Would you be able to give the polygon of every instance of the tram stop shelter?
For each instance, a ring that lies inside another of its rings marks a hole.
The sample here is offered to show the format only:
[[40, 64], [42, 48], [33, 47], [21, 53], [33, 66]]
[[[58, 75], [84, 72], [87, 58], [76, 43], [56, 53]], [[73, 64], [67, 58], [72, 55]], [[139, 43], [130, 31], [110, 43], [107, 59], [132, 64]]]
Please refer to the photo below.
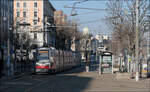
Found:
[[99, 54], [99, 58], [100, 56], [99, 63], [99, 71], [101, 74], [106, 73], [113, 73], [113, 53], [109, 52], [102, 52], [100, 53]]

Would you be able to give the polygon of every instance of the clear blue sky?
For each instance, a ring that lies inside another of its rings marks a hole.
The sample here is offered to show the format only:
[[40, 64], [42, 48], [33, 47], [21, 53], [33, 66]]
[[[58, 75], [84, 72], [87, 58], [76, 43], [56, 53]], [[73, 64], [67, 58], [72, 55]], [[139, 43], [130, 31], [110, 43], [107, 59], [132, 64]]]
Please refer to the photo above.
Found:
[[[80, 31], [82, 31], [83, 27], [88, 26], [90, 28], [91, 32], [93, 35], [97, 34], [101, 34], [110, 35], [111, 33], [110, 27], [109, 29], [107, 25], [107, 23], [106, 25], [105, 20], [103, 20], [107, 15], [107, 11], [102, 11], [90, 10], [86, 10], [76, 9], [76, 13], [82, 15], [74, 16], [70, 16], [71, 14], [71, 10], [73, 9], [69, 8], [64, 8], [65, 5], [70, 6], [72, 7], [74, 2], [78, 2], [80, 0], [69, 0], [71, 1], [67, 0], [50, 0], [50, 1], [57, 11], [58, 10], [63, 10], [63, 12], [69, 16], [68, 19], [72, 20], [76, 20], [79, 24], [82, 23], [79, 27]], [[101, 9], [105, 9], [107, 7], [106, 3], [109, 1], [105, 0], [89, 0], [91, 1], [87, 1], [76, 5], [76, 7], [91, 8]], [[85, 22], [91, 21], [94, 20], [98, 20], [95, 22], [89, 23], [83, 23]], [[83, 14], [81, 13], [86, 13], [88, 12], [95, 12], [93, 13]]]

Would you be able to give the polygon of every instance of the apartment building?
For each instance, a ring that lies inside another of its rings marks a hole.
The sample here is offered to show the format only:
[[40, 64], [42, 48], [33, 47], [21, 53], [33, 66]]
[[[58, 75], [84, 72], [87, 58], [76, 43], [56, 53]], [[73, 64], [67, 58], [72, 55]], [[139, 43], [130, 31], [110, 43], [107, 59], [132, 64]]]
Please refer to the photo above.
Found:
[[54, 21], [56, 25], [65, 25], [66, 24], [67, 16], [68, 15], [64, 14], [62, 10], [57, 10], [59, 11], [55, 11], [54, 14]]
[[54, 25], [54, 13], [55, 9], [49, 1], [50, 0], [15, 0], [14, 3], [14, 21], [16, 21], [20, 23], [24, 26], [24, 24], [29, 24], [29, 26], [26, 26], [26, 30], [23, 32], [28, 32], [30, 36], [34, 41], [33, 40], [33, 44], [37, 45], [38, 47], [47, 46], [55, 46], [55, 28], [50, 26]]

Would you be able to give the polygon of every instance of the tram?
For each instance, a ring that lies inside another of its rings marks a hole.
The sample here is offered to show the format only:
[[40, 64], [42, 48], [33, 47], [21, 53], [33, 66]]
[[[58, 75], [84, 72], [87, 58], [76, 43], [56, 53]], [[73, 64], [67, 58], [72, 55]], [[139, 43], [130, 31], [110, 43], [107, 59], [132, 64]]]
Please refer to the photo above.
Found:
[[80, 65], [81, 61], [81, 57], [80, 53], [75, 53], [71, 51], [67, 51], [57, 50], [54, 48], [47, 48], [43, 47], [41, 48], [37, 48], [36, 53], [36, 58], [35, 62], [36, 60], [35, 69], [35, 73], [54, 73], [62, 71], [73, 68], [74, 67]]

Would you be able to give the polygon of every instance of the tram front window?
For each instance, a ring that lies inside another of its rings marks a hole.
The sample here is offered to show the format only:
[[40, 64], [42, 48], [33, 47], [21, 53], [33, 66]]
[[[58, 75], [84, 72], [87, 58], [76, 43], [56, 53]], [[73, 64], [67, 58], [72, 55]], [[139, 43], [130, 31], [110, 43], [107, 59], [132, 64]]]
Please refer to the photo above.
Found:
[[43, 62], [47, 62], [45, 63], [49, 62], [48, 54], [46, 53], [41, 53], [38, 55], [38, 59], [37, 57], [38, 61], [36, 61], [40, 63]]

